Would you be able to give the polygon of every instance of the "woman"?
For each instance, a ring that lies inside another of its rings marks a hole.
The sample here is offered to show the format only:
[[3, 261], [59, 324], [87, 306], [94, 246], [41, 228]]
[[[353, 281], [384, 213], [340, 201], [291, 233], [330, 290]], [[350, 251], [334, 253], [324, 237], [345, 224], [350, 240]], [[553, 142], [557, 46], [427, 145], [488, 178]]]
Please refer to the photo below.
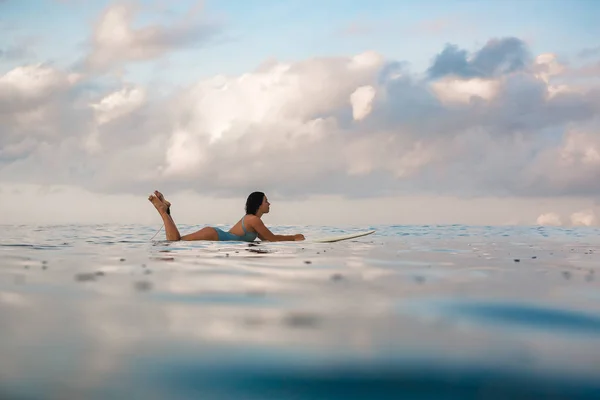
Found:
[[249, 195], [246, 202], [246, 215], [227, 232], [218, 228], [210, 227], [206, 227], [196, 232], [187, 235], [181, 236], [170, 214], [170, 203], [164, 199], [162, 193], [156, 191], [147, 198], [157, 209], [163, 220], [166, 233], [166, 239], [170, 241], [177, 241], [181, 240], [190, 241], [202, 240], [219, 241], [244, 241], [253, 242], [258, 236], [261, 240], [270, 242], [281, 241], [300, 241], [305, 239], [302, 234], [290, 235], [275, 235], [265, 226], [261, 219], [262, 215], [269, 212], [270, 204], [263, 192], [254, 192]]

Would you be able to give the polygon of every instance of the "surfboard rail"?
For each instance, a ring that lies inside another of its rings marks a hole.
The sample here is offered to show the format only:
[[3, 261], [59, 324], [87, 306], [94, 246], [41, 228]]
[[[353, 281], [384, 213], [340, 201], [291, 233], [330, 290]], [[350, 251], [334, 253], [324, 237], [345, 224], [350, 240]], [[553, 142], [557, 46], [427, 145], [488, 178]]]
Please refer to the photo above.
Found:
[[369, 230], [367, 231], [355, 232], [341, 235], [331, 236], [319, 238], [311, 239], [307, 241], [318, 243], [330, 243], [362, 237], [372, 234], [376, 232], [376, 230]]

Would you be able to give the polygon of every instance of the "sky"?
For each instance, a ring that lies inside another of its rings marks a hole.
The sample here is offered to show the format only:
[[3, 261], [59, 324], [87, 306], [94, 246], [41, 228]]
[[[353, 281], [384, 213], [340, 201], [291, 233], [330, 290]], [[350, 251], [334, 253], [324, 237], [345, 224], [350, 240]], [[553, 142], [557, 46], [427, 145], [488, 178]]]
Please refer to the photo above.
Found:
[[176, 223], [196, 225], [235, 223], [242, 216], [246, 195], [255, 190], [265, 191], [272, 205], [266, 224], [306, 225], [442, 224], [600, 226], [600, 29], [594, 17], [600, 14], [600, 3], [594, 0], [492, 1], [453, 0], [435, 1], [247, 1], [219, 0], [166, 2], [161, 1], [0, 0], [0, 224], [139, 223], [160, 225], [160, 218], [146, 197], [155, 189], [161, 190], [172, 204]]

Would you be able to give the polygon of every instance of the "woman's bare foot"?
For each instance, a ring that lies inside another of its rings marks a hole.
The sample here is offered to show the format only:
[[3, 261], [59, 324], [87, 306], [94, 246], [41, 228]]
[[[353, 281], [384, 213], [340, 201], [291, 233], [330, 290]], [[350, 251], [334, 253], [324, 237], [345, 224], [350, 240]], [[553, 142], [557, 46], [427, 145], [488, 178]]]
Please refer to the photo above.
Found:
[[148, 198], [149, 201], [153, 204], [160, 214], [166, 213], [168, 209], [167, 205], [156, 196], [155, 194], [151, 194]]
[[168, 209], [171, 205], [171, 203], [164, 198], [163, 194], [156, 190], [155, 189], [154, 193], [157, 198], [166, 205], [166, 206]]

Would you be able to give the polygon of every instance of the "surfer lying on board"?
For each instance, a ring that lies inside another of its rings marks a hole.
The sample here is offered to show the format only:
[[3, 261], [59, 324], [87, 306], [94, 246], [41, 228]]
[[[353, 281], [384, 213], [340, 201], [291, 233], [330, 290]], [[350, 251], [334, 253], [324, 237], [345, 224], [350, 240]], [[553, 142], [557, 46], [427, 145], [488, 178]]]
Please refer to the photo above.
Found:
[[278, 235], [274, 234], [266, 227], [261, 219], [262, 215], [269, 212], [270, 205], [264, 193], [260, 192], [254, 192], [249, 195], [246, 202], [246, 215], [239, 221], [227, 232], [215, 227], [205, 227], [198, 231], [190, 234], [181, 236], [170, 214], [170, 209], [171, 203], [164, 199], [164, 196], [158, 191], [156, 191], [147, 199], [155, 206], [163, 220], [166, 233], [166, 239], [170, 241], [180, 241], [178, 240], [191, 241], [205, 240], [214, 241], [244, 241], [253, 242], [258, 236], [261, 240], [270, 242], [281, 241], [300, 241], [305, 239], [302, 234], [290, 235]]

